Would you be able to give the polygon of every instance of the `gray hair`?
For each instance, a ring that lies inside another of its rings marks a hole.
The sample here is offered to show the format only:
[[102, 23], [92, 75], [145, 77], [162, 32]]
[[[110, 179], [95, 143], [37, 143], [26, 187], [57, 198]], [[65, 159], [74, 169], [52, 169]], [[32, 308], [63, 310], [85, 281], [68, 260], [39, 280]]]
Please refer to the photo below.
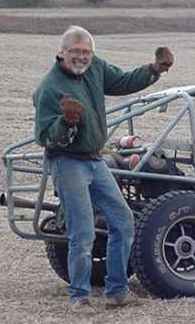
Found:
[[73, 25], [72, 25], [65, 31], [61, 38], [59, 49], [60, 50], [66, 49], [72, 45], [72, 43], [82, 41], [88, 41], [90, 44], [93, 52], [94, 50], [95, 52], [95, 42], [93, 36], [85, 29], [79, 26]]

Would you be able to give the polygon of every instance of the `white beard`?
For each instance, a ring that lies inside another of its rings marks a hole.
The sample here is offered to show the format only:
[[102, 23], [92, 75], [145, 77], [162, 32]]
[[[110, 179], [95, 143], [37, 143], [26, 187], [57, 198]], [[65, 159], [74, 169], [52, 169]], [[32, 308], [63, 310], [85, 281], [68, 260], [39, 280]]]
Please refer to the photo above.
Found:
[[89, 66], [89, 64], [86, 65], [85, 63], [85, 65], [81, 64], [74, 64], [73, 66], [72, 64], [72, 69], [71, 69], [74, 74], [79, 75], [85, 73], [86, 69], [87, 70]]
[[87, 69], [85, 67], [81, 68], [74, 67], [73, 66], [72, 71], [75, 75], [79, 75], [84, 73]]

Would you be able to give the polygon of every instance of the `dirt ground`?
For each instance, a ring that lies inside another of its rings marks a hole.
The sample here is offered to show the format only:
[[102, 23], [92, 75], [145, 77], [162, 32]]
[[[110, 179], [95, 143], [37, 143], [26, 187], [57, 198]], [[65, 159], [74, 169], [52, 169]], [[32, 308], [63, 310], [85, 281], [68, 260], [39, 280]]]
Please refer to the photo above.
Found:
[[[65, 292], [65, 283], [57, 277], [48, 264], [45, 254], [43, 243], [23, 240], [12, 233], [8, 225], [6, 208], [0, 208], [0, 253], [1, 257], [0, 268], [0, 324], [43, 324], [66, 323], [95, 324], [106, 323], [111, 324], [115, 323], [142, 324], [180, 324], [195, 323], [194, 298], [185, 298], [169, 300], [162, 300], [153, 298], [144, 291], [136, 280], [132, 280], [132, 288], [137, 294], [142, 306], [126, 307], [121, 310], [105, 310], [103, 293], [101, 289], [93, 289], [93, 299], [97, 312], [94, 316], [73, 315], [68, 311], [67, 296]], [[13, 34], [1, 33], [0, 38], [0, 64], [1, 68], [0, 79], [0, 154], [1, 156], [6, 145], [13, 143], [32, 135], [34, 120], [34, 110], [31, 99], [32, 93], [42, 77], [53, 63], [55, 49], [58, 44], [58, 36]], [[141, 34], [126, 34], [103, 36], [96, 36], [97, 54], [126, 69], [134, 67], [151, 61], [156, 47], [160, 45], [166, 45], [174, 50], [176, 57], [175, 67], [168, 74], [164, 75], [158, 83], [150, 87], [150, 91], [157, 91], [174, 86], [194, 84], [195, 77], [194, 62], [194, 55], [195, 33], [151, 33]], [[161, 123], [167, 119], [167, 115], [158, 115], [151, 120], [151, 117], [144, 117], [136, 125], [138, 134], [143, 132], [145, 140], [151, 139], [159, 130]], [[3, 167], [1, 162], [0, 169], [0, 191], [5, 191], [5, 176]], [[182, 138], [186, 129], [186, 119], [177, 130]], [[107, 98], [108, 105], [122, 100], [122, 98], [115, 99]], [[178, 107], [174, 106], [173, 112]]]
[[71, 24], [81, 25], [94, 34], [98, 34], [141, 33], [151, 32], [155, 33], [162, 32], [195, 32], [195, 8], [149, 8], [145, 9], [129, 8], [111, 8], [107, 7], [102, 9], [101, 8], [63, 8], [55, 10], [51, 9], [11, 9], [7, 10], [3, 9], [0, 10], [0, 32], [6, 32], [31, 33], [35, 34], [39, 33], [44, 34], [60, 34]]

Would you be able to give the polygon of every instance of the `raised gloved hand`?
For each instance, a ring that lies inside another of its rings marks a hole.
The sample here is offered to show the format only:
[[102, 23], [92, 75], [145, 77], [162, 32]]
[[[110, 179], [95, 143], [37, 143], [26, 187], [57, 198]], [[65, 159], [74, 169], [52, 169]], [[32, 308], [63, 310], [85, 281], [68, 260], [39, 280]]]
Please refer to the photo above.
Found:
[[76, 125], [80, 122], [81, 116], [84, 110], [83, 106], [80, 103], [80, 102], [75, 99], [74, 99], [69, 96], [65, 95], [60, 101], [60, 108], [64, 115], [64, 118], [67, 123], [70, 127], [74, 127]]
[[167, 47], [158, 47], [155, 52], [155, 63], [151, 64], [153, 70], [158, 74], [160, 74], [164, 72], [168, 72], [171, 66], [173, 65], [174, 61], [174, 56], [170, 49]]

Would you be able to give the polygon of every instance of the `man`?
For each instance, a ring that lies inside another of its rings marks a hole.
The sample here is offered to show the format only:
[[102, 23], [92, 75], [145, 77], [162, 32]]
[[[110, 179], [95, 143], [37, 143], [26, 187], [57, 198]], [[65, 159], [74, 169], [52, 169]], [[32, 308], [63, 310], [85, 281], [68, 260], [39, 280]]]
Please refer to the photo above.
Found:
[[131, 72], [124, 72], [119, 68], [106, 62], [95, 55], [95, 44], [92, 35], [86, 30], [78, 26], [72, 26], [63, 34], [54, 66], [41, 83], [33, 97], [36, 110], [36, 124], [35, 130], [37, 143], [45, 147], [50, 162], [52, 178], [62, 206], [66, 215], [66, 223], [69, 242], [69, 248], [68, 265], [70, 281], [69, 292], [72, 309], [79, 310], [86, 306], [90, 308], [89, 296], [91, 289], [90, 283], [91, 267], [91, 253], [95, 236], [93, 206], [98, 207], [104, 216], [108, 226], [107, 265], [107, 275], [105, 279], [105, 293], [108, 305], [124, 306], [128, 300], [128, 289], [127, 266], [134, 235], [134, 222], [132, 213], [125, 201], [111, 173], [101, 156], [101, 151], [107, 139], [106, 117], [104, 99], [104, 95], [126, 95], [145, 88], [157, 80], [162, 72], [168, 71], [173, 63], [173, 56], [169, 49], [162, 47], [157, 50], [155, 62], [136, 69]]

